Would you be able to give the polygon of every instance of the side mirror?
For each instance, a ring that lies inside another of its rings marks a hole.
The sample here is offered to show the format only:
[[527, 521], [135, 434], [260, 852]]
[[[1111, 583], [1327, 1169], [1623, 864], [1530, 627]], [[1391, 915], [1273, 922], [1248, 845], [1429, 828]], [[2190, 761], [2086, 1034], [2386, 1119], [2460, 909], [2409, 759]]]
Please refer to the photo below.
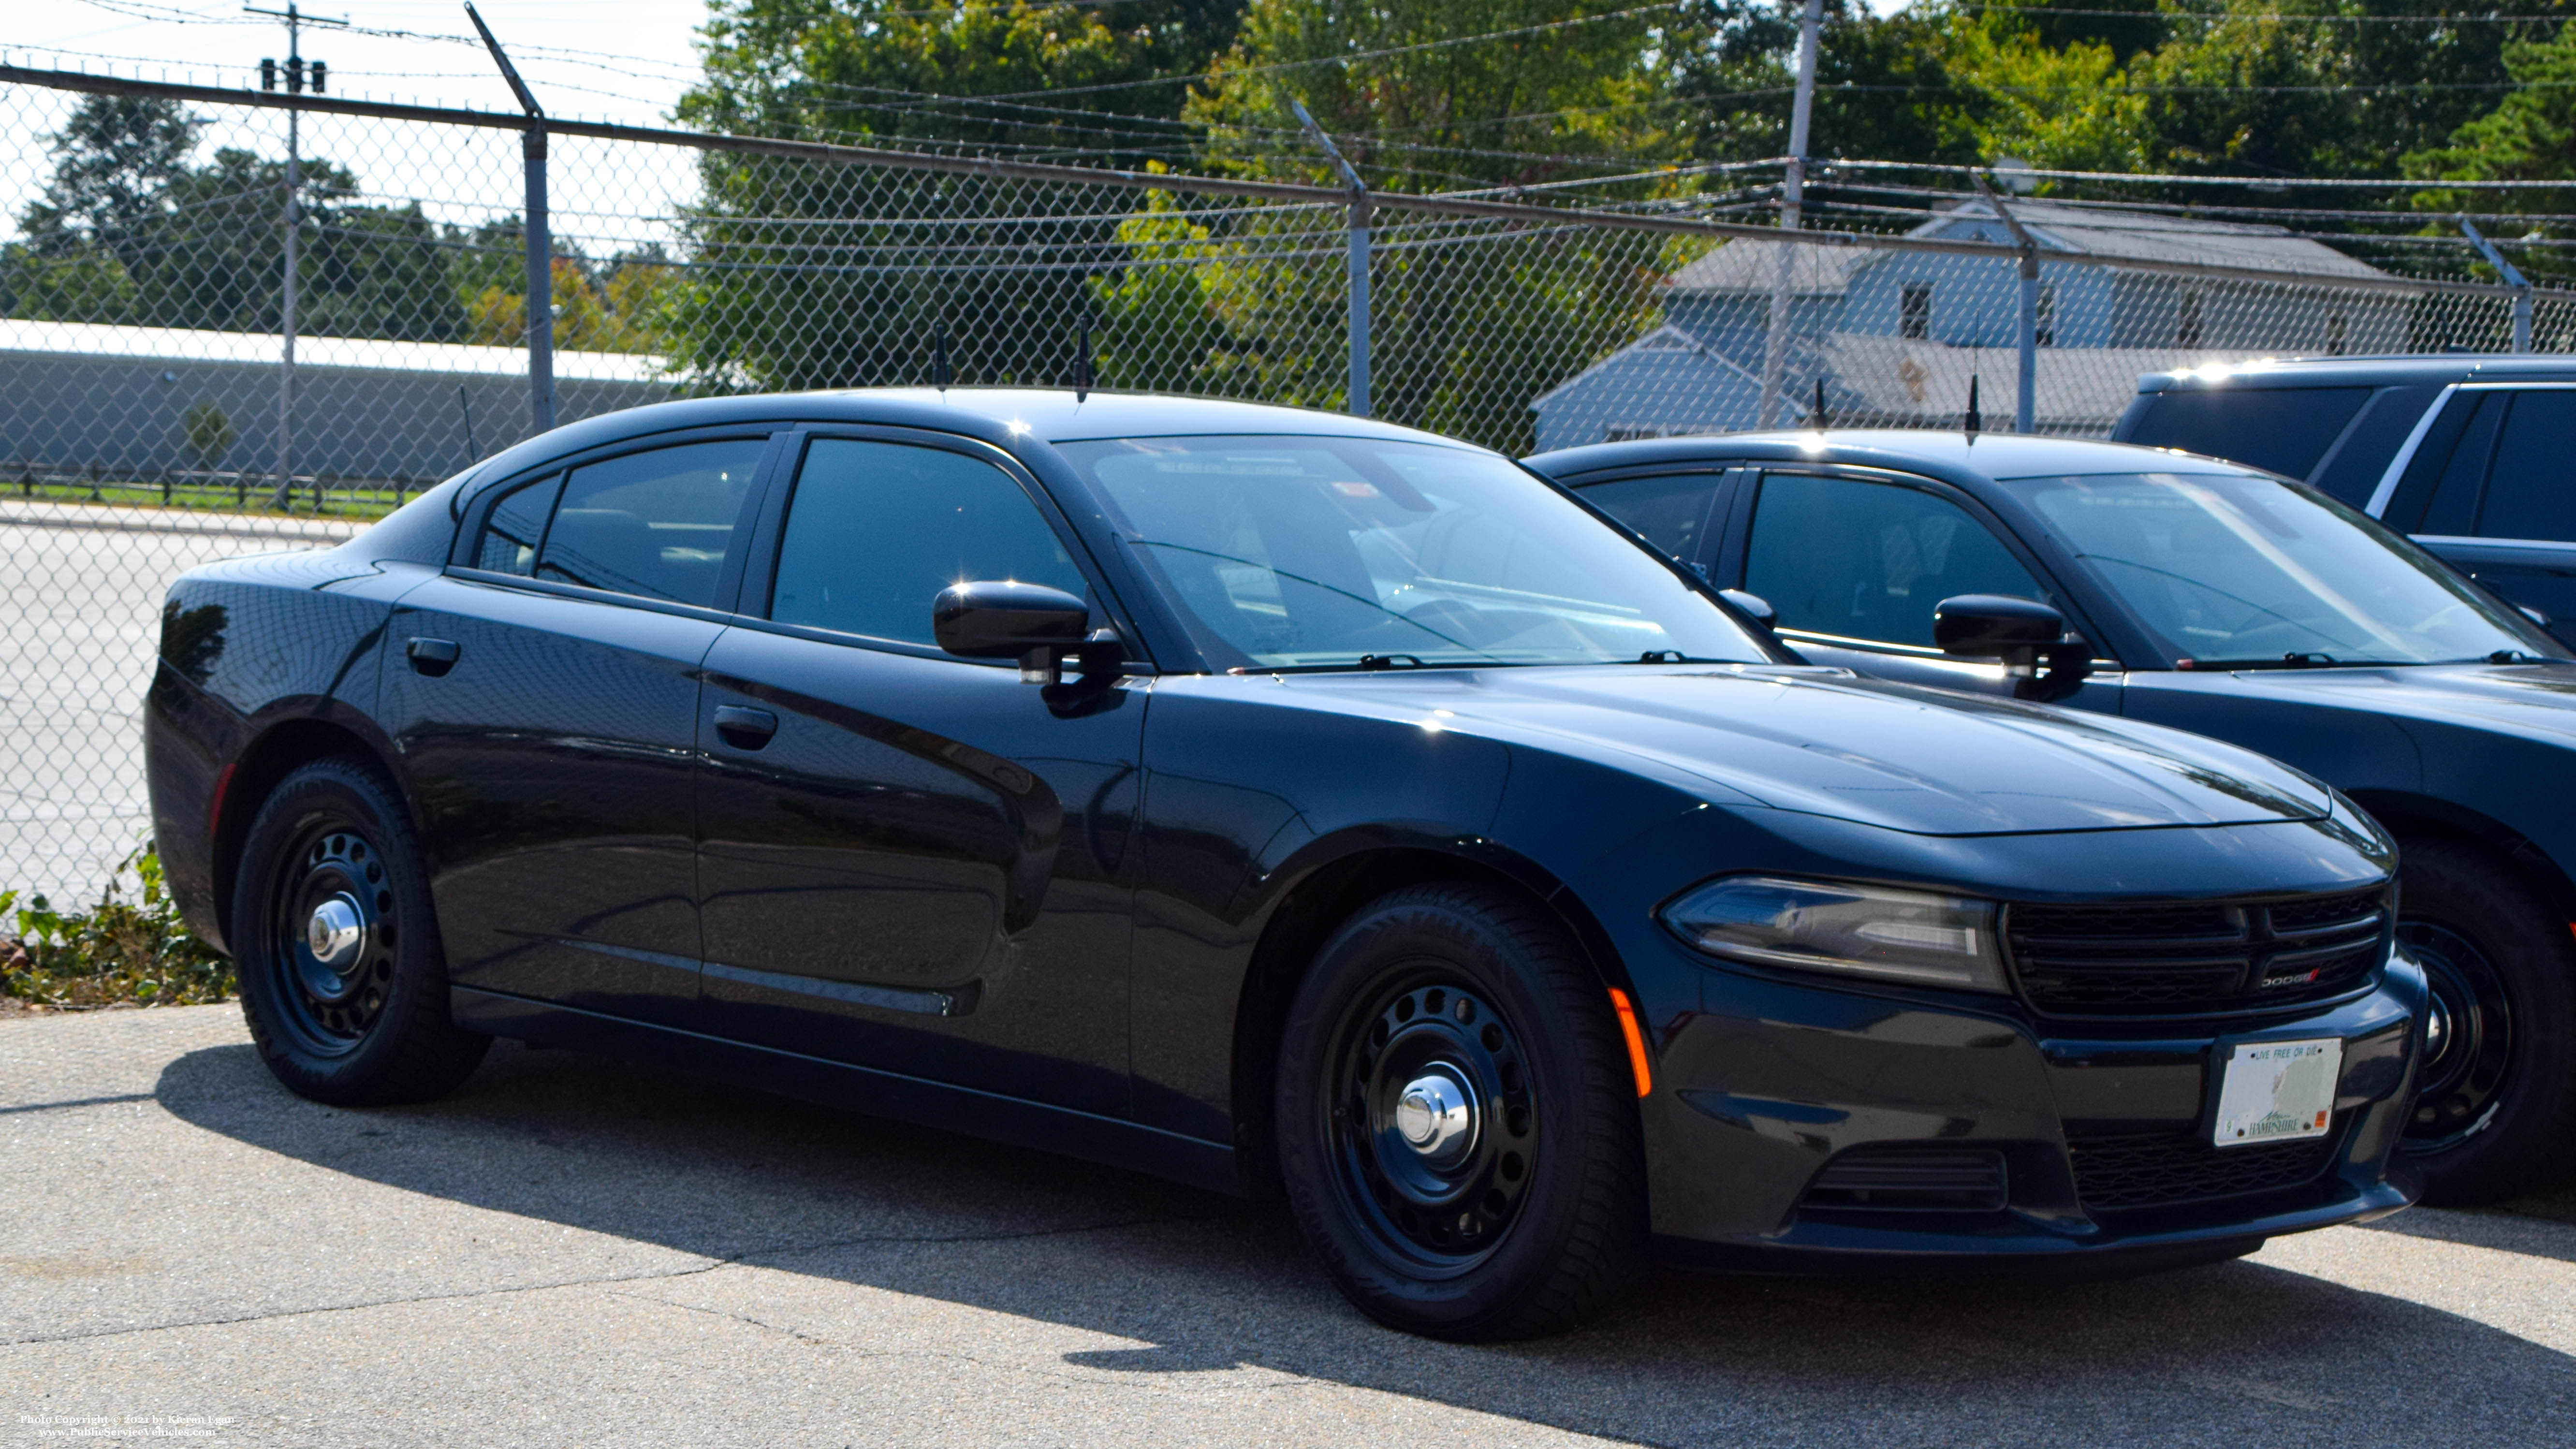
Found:
[[2091, 646], [2079, 638], [2069, 639], [2063, 614], [2048, 604], [2018, 597], [1994, 595], [1964, 595], [1943, 600], [1934, 608], [1934, 642], [1945, 654], [1961, 658], [1999, 658], [2015, 681], [2014, 698], [2051, 703], [2074, 695], [2091, 671]]
[[1718, 590], [1720, 597], [1751, 618], [1753, 622], [1766, 631], [1776, 629], [1776, 611], [1766, 600], [1757, 595], [1737, 589]]
[[966, 658], [1020, 658], [1023, 680], [1043, 684], [1054, 683], [1061, 653], [1080, 650], [1090, 629], [1087, 608], [1082, 599], [1054, 587], [1013, 581], [971, 581], [948, 586], [937, 595], [932, 608], [933, 636], [944, 651]]
[[1993, 595], [1962, 595], [1940, 601], [1934, 610], [1934, 642], [1944, 653], [1966, 657], [1992, 657], [2056, 644], [2066, 630], [2062, 613], [2048, 604], [2016, 597]]

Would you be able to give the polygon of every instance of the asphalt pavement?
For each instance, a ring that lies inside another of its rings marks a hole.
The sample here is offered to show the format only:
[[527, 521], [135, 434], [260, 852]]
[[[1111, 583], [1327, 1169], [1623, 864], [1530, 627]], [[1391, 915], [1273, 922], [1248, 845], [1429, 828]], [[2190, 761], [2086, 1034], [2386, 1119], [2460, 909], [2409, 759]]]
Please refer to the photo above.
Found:
[[1588, 1329], [1531, 1344], [1470, 1348], [1408, 1338], [1363, 1321], [1333, 1293], [1278, 1208], [585, 1056], [502, 1044], [454, 1097], [411, 1109], [345, 1112], [291, 1098], [260, 1067], [233, 1006], [0, 1020], [0, 1444], [152, 1439], [266, 1445], [1508, 1445], [1601, 1441], [1666, 1445], [2561, 1445], [2576, 1443], [2576, 1192], [2479, 1212], [2413, 1210], [2379, 1224], [2286, 1238], [2241, 1261], [2110, 1283], [1765, 1280], [1660, 1274]]

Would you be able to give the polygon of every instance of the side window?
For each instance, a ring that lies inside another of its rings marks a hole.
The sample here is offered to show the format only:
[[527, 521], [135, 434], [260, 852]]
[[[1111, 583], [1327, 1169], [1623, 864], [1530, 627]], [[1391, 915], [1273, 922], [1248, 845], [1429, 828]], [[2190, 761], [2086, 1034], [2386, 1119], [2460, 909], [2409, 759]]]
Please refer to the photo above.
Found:
[[1744, 588], [1771, 603], [1783, 628], [1892, 644], [1932, 646], [1933, 609], [1942, 599], [1975, 592], [2045, 599], [2047, 594], [1984, 525], [1948, 500], [1918, 488], [1827, 477], [1774, 473], [1763, 478], [1748, 543]]
[[2214, 387], [2171, 390], [2158, 394], [2125, 440], [2145, 446], [2167, 447], [2248, 464], [2294, 478], [2306, 478], [2372, 394], [2369, 388], [2272, 388]]
[[489, 514], [475, 551], [474, 567], [524, 577], [532, 574], [537, 553], [562, 483], [561, 473], [521, 486], [502, 497]]
[[2576, 541], [2576, 487], [2572, 487], [2566, 464], [2576, 443], [2576, 390], [2537, 389], [2516, 393], [2496, 439], [2483, 507], [2479, 511], [2474, 529], [2479, 536], [2535, 540]]
[[2464, 431], [2437, 476], [2424, 515], [2412, 532], [2437, 535], [2465, 535], [2474, 531], [2480, 496], [2484, 489], [2498, 426], [2508, 402], [2507, 395], [2493, 392], [2475, 395], [2475, 406]]
[[[2484, 409], [2491, 394], [2480, 392], [2455, 393], [2431, 422], [2408, 462], [2381, 520], [2402, 533], [2426, 532], [2422, 525], [2438, 484], [2450, 470], [2455, 454], [2462, 451], [2464, 436], [2473, 432], [2472, 424], [2491, 431], [2494, 415]], [[2467, 445], [2482, 470], [2486, 454], [2483, 439]]]
[[1674, 476], [1629, 478], [1592, 485], [1580, 490], [1583, 499], [1640, 533], [1666, 553], [1686, 562], [1700, 563], [1712, 501], [1724, 474], [1717, 472], [1703, 472]]
[[824, 437], [809, 444], [786, 518], [769, 616], [778, 621], [915, 644], [932, 644], [931, 609], [938, 592], [954, 582], [1003, 579], [1049, 585], [1082, 596], [1087, 583], [1040, 511], [1011, 477], [990, 464], [937, 448]]
[[2419, 384], [2383, 388], [2312, 481], [2319, 489], [2354, 508], [2366, 508], [2398, 449], [2402, 447], [2438, 388]]
[[622, 456], [575, 468], [569, 475], [534, 574], [536, 578], [701, 606], [712, 606], [717, 581], [740, 520], [748, 487], [767, 440], [754, 438], [679, 445]]

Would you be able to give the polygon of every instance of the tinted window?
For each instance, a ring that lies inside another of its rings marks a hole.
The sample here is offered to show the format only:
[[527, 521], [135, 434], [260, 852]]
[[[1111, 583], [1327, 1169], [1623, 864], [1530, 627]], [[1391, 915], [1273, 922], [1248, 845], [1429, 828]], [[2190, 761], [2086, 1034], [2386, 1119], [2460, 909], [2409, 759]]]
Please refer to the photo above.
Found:
[[1591, 518], [1562, 493], [1498, 457], [1475, 450], [1406, 442], [1301, 436], [1201, 436], [1064, 443], [1059, 450], [1095, 482], [1132, 554], [1145, 564], [1211, 664], [1221, 667], [1352, 667], [1370, 655], [1439, 663], [1581, 664], [1633, 662], [1649, 652], [1676, 651], [1692, 658], [1752, 662], [1768, 656], [1718, 605], [1657, 558]]
[[2406, 663], [2481, 659], [2500, 649], [2555, 654], [2541, 636], [2430, 554], [2317, 493], [2260, 477], [2157, 473], [2089, 475], [2003, 480], [2046, 518], [2054, 533], [2121, 600], [2170, 658], [2211, 666], [2223, 663], [2278, 664], [2291, 655], [2325, 655], [2330, 661]]
[[1722, 475], [1713, 471], [1679, 476], [1630, 478], [1589, 486], [1580, 491], [1584, 499], [1649, 539], [1664, 552], [1685, 561], [1698, 562], [1714, 493]]
[[2495, 442], [2484, 502], [2476, 520], [2476, 533], [2488, 537], [2546, 540], [2576, 540], [2576, 477], [2570, 477], [2570, 456], [2576, 456], [2576, 389], [2517, 392]]
[[569, 476], [535, 573], [538, 578], [709, 607], [765, 440], [744, 439], [675, 446], [615, 458], [577, 468]]
[[2399, 448], [2403, 445], [2438, 389], [2428, 385], [2408, 385], [2383, 389], [2348, 433], [2344, 441], [2312, 481], [2330, 495], [2355, 508], [2366, 507]]
[[1011, 580], [1049, 585], [1082, 596], [1087, 584], [1055, 533], [1016, 482], [993, 465], [940, 449], [827, 437], [809, 445], [785, 525], [770, 613], [774, 620], [893, 640], [932, 645], [932, 601], [948, 585], [971, 580]]
[[563, 478], [559, 474], [522, 486], [503, 496], [491, 511], [476, 550], [474, 567], [522, 576], [530, 574]]
[[2416, 532], [2438, 483], [2471, 420], [2478, 415], [2486, 394], [2469, 392], [2454, 394], [2428, 426], [2398, 482], [2387, 508], [2378, 516], [2391, 527], [2407, 533]]
[[2439, 535], [2467, 535], [2475, 528], [2479, 498], [2485, 483], [2497, 427], [2508, 400], [2502, 393], [2471, 394], [2472, 410], [2466, 426], [2436, 477], [2424, 515], [2409, 531]]
[[2369, 397], [2370, 388], [2220, 388], [2167, 390], [2148, 408], [2127, 441], [2148, 446], [2169, 447], [2243, 463], [2304, 480]]
[[1748, 547], [1744, 588], [1774, 605], [1779, 626], [1850, 638], [1930, 647], [1934, 607], [1943, 599], [1974, 592], [2044, 599], [2047, 595], [1984, 525], [1951, 502], [1921, 489], [1835, 478], [1777, 474], [1763, 478]]

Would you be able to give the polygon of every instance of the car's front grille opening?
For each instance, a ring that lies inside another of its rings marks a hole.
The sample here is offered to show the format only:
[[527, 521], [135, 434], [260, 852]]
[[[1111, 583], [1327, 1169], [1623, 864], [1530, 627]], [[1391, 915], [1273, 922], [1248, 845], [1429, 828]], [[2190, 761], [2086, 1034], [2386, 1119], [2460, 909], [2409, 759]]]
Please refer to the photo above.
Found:
[[2005, 938], [2022, 992], [2034, 1007], [2049, 1014], [2081, 1016], [2182, 1015], [2254, 1010], [2335, 996], [2363, 982], [2387, 950], [2392, 924], [2388, 887], [2266, 901], [2148, 905], [2009, 905], [2005, 915]]
[[1988, 1212], [2003, 1209], [2009, 1197], [2005, 1158], [1999, 1149], [1970, 1148], [1865, 1147], [1847, 1151], [1832, 1159], [1811, 1183], [1800, 1205], [1805, 1208], [1891, 1212]]
[[2297, 1188], [2317, 1179], [2329, 1165], [2339, 1132], [2309, 1140], [2265, 1146], [2217, 1148], [2195, 1132], [2158, 1131], [2070, 1135], [2068, 1144], [2079, 1201], [2088, 1212], [2170, 1206]]

